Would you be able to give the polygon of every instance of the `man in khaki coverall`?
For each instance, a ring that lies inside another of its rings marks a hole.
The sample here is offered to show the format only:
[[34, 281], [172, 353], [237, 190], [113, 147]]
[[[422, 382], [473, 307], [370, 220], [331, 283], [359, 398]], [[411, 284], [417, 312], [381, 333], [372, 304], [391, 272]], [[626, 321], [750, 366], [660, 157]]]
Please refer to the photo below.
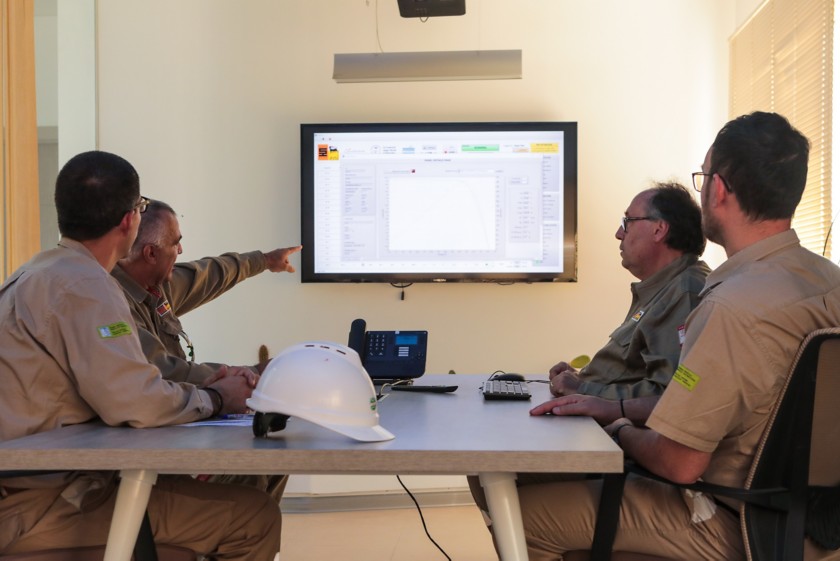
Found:
[[[138, 174], [126, 160], [105, 152], [86, 152], [73, 158], [61, 169], [56, 182], [55, 199], [62, 238], [57, 248], [42, 252], [11, 275], [0, 290], [0, 440], [8, 440], [65, 426], [100, 419], [110, 425], [151, 427], [184, 423], [227, 412], [243, 412], [251, 390], [245, 369], [224, 368], [206, 388], [166, 381], [143, 354], [131, 314], [118, 283], [108, 273], [129, 252], [148, 201], [140, 196]], [[219, 560], [271, 560], [279, 549], [281, 520], [278, 505], [266, 494], [255, 489], [202, 483], [187, 477], [161, 476], [151, 492], [148, 511], [154, 535], [157, 542], [182, 546]], [[17, 553], [45, 549], [105, 544], [116, 495], [116, 474], [112, 472], [67, 472], [55, 475], [0, 479], [0, 553]]]
[[[729, 259], [708, 277], [700, 303], [689, 318], [679, 367], [661, 398], [642, 398], [625, 401], [626, 416], [605, 427], [629, 456], [653, 472], [674, 482], [692, 482], [700, 478], [711, 483], [742, 486], [770, 412], [802, 339], [814, 329], [840, 325], [840, 268], [802, 247], [790, 223], [806, 182], [809, 142], [779, 114], [755, 113], [732, 120], [721, 129], [694, 179], [701, 196], [704, 232], [708, 239], [723, 246]], [[706, 495], [691, 497], [671, 485], [630, 477], [624, 492], [615, 550], [671, 559], [735, 560], [745, 558], [738, 519], [731, 506]], [[589, 480], [522, 487], [520, 500], [531, 561], [560, 560], [566, 551], [590, 549], [601, 483]], [[532, 415], [591, 415], [604, 422], [615, 416], [614, 403], [588, 396], [564, 396], [532, 409]], [[838, 552], [820, 551], [807, 539], [807, 558], [837, 557]]]
[[[633, 198], [616, 232], [623, 266], [640, 281], [631, 285], [632, 301], [623, 323], [611, 333], [609, 342], [597, 352], [590, 363], [579, 372], [565, 362], [558, 363], [550, 370], [551, 390], [554, 395], [575, 394], [595, 395], [605, 399], [614, 400], [617, 406], [613, 420], [621, 417], [621, 400], [632, 397], [660, 395], [676, 369], [684, 336], [686, 318], [697, 305], [709, 268], [699, 257], [705, 247], [701, 224], [701, 210], [690, 192], [677, 183], [656, 183], [654, 187], [641, 192]], [[492, 527], [485, 496], [477, 476], [468, 476], [468, 482], [472, 495], [488, 526]], [[570, 479], [568, 474], [537, 474], [523, 473], [516, 476], [518, 485]]]
[[[201, 386], [211, 381], [221, 364], [196, 362], [193, 348], [182, 327], [179, 317], [218, 297], [242, 281], [265, 271], [291, 273], [295, 271], [288, 258], [300, 250], [301, 246], [278, 249], [265, 253], [257, 251], [242, 254], [230, 253], [185, 263], [175, 263], [182, 250], [182, 235], [176, 213], [169, 204], [153, 199], [145, 212], [135, 241], [127, 257], [120, 260], [111, 273], [119, 282], [123, 289], [137, 327], [142, 348], [149, 361], [157, 366], [165, 379], [177, 382], [187, 382]], [[209, 481], [252, 485], [267, 490], [276, 501], [280, 501], [287, 479], [285, 475], [266, 476], [225, 474], [210, 476]], [[253, 371], [251, 382], [253, 387], [266, 362], [249, 367]], [[181, 344], [182, 336], [187, 343], [191, 356], [187, 357]]]
[[652, 188], [641, 192], [630, 203], [614, 236], [621, 242], [619, 246], [623, 267], [640, 280], [631, 284], [632, 301], [623, 323], [613, 331], [607, 344], [595, 354], [591, 362], [578, 372], [566, 362], [560, 362], [550, 369], [551, 390], [554, 395], [587, 394], [614, 400], [662, 394], [677, 366], [685, 331], [685, 320], [699, 301], [699, 294], [711, 269], [698, 257], [704, 252], [705, 242], [701, 228], [701, 214], [698, 204], [685, 188], [675, 183], [658, 183]]
[[[153, 199], [148, 207], [129, 255], [119, 261], [112, 271], [124, 290], [139, 330], [139, 336], [144, 352], [151, 362], [159, 367], [164, 378], [174, 381], [184, 381], [199, 385], [206, 383], [221, 364], [196, 362], [192, 343], [188, 341], [179, 317], [217, 298], [244, 280], [266, 271], [291, 273], [295, 271], [288, 258], [300, 250], [301, 246], [278, 249], [265, 253], [257, 251], [242, 254], [230, 253], [183, 263], [175, 263], [182, 250], [182, 236], [176, 213], [168, 204]], [[259, 374], [266, 364], [262, 363], [249, 367]], [[183, 337], [192, 356], [188, 357], [180, 343]]]

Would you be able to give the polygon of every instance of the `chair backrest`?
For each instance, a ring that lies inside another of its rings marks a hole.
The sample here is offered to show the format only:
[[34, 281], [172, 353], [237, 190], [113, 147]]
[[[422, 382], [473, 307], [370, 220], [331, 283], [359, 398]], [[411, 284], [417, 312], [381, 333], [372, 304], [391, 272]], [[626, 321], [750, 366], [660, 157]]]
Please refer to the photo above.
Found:
[[[840, 420], [838, 416], [837, 402], [840, 397], [840, 335], [823, 340], [818, 361], [809, 464], [809, 486], [825, 488], [821, 491], [823, 506], [834, 505], [827, 508], [820, 507], [820, 512], [812, 508], [814, 504], [809, 502], [809, 515], [819, 516], [824, 519], [814, 524], [808, 524], [807, 530], [811, 530], [811, 535], [818, 536], [813, 530], [819, 530], [823, 539], [830, 537], [831, 547], [840, 547], [840, 455], [837, 451], [840, 446]], [[823, 559], [829, 557], [826, 550], [806, 544], [805, 560], [816, 558]], [[836, 550], [829, 556], [834, 559], [840, 559], [840, 551]]]
[[[809, 560], [840, 561], [840, 455], [836, 451], [840, 445], [840, 428], [835, 405], [840, 397], [840, 362], [840, 326], [814, 331], [805, 338], [796, 355], [758, 446], [743, 489], [709, 484], [702, 481], [679, 486], [744, 501], [741, 509], [741, 524], [748, 561], [802, 561], [807, 550]], [[608, 488], [606, 475], [590, 559], [600, 561], [609, 559], [619, 516], [609, 516], [620, 504], [623, 484], [613, 484]], [[817, 530], [837, 550], [822, 549], [812, 539], [806, 539], [806, 521], [809, 505], [814, 506], [808, 527]], [[662, 479], [633, 464], [627, 464], [625, 472], [632, 471], [657, 480]]]
[[817, 376], [815, 393], [809, 469], [809, 485], [834, 486], [840, 484], [840, 455], [837, 451], [840, 444], [840, 422], [837, 405], [840, 394], [840, 374], [836, 371], [840, 370], [840, 329], [832, 331], [832, 336], [824, 340], [821, 346], [817, 368]]
[[816, 331], [807, 336], [800, 347], [778, 401], [772, 412], [744, 486], [749, 489], [784, 487], [790, 490], [788, 508], [777, 510], [744, 503], [741, 520], [748, 560], [775, 560], [802, 559], [804, 543], [806, 513], [808, 505], [809, 485], [836, 486], [840, 481], [840, 456], [836, 452], [840, 439], [840, 426], [836, 418], [836, 401], [840, 395], [840, 376], [833, 372], [840, 364], [840, 328], [829, 328]]

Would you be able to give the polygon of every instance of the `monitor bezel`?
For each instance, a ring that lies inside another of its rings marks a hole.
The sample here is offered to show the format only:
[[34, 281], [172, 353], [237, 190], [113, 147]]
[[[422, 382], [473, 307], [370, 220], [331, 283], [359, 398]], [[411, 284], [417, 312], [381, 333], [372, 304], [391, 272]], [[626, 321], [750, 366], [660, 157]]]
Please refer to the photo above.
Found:
[[[433, 122], [365, 123], [305, 123], [300, 125], [301, 171], [301, 238], [303, 246], [301, 254], [301, 283], [381, 283], [400, 284], [434, 282], [483, 282], [500, 283], [577, 282], [577, 211], [578, 167], [577, 122], [567, 121], [524, 121], [520, 122]], [[342, 133], [353, 132], [401, 132], [405, 131], [427, 132], [558, 131], [564, 132], [563, 223], [563, 271], [510, 273], [494, 272], [401, 273], [397, 272], [379, 273], [318, 273], [314, 271], [314, 223], [314, 139], [317, 134], [328, 132]]]

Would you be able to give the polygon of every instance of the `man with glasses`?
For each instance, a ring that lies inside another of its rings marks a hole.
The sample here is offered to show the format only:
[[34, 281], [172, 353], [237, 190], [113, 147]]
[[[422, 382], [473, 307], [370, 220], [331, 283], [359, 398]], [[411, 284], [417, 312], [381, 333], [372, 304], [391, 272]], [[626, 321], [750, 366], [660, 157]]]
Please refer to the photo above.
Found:
[[[661, 477], [680, 483], [698, 481], [742, 488], [772, 408], [804, 336], [817, 329], [840, 325], [840, 267], [802, 247], [790, 223], [806, 184], [809, 141], [779, 114], [758, 112], [729, 121], [719, 132], [694, 180], [701, 193], [704, 235], [724, 248], [728, 259], [708, 277], [699, 305], [688, 319], [685, 341], [675, 376], [658, 401], [629, 400], [625, 405], [629, 414], [605, 427], [629, 457]], [[674, 486], [643, 479], [627, 478], [614, 550], [642, 554], [649, 558], [725, 560], [745, 558], [736, 503], [703, 495], [688, 495]], [[531, 561], [560, 560], [565, 552], [591, 548], [600, 481], [532, 485], [521, 489], [520, 500]], [[573, 396], [558, 398], [531, 410], [533, 415], [581, 415]], [[810, 540], [806, 540], [806, 556], [825, 557]]]
[[[582, 402], [580, 407], [588, 406], [599, 412], [599, 421], [605, 424], [626, 416], [624, 405], [625, 399], [658, 397], [671, 379], [677, 366], [684, 335], [686, 318], [695, 307], [710, 269], [700, 258], [706, 243], [702, 232], [700, 207], [686, 188], [677, 183], [661, 182], [635, 196], [628, 207], [615, 234], [618, 240], [622, 266], [640, 281], [631, 284], [632, 301], [623, 323], [610, 334], [609, 340], [579, 372], [566, 362], [557, 363], [549, 372], [551, 392], [555, 395], [573, 395]], [[468, 481], [475, 502], [491, 526], [485, 495], [477, 477], [469, 476]], [[522, 473], [516, 478], [519, 485], [570, 478], [564, 475]]]
[[[288, 257], [301, 250], [301, 246], [277, 249], [269, 252], [230, 253], [189, 262], [175, 263], [182, 250], [182, 236], [177, 215], [171, 206], [161, 201], [150, 201], [129, 254], [118, 262], [111, 272], [122, 287], [137, 326], [142, 348], [149, 361], [157, 366], [165, 379], [202, 386], [212, 382], [221, 364], [197, 362], [193, 345], [183, 328], [179, 317], [218, 297], [242, 281], [265, 271], [291, 273], [295, 271]], [[286, 483], [286, 476], [238, 475], [220, 475], [210, 477], [210, 481], [230, 483], [250, 484], [269, 491], [272, 497], [279, 503]], [[247, 367], [246, 375], [253, 388], [267, 361]], [[182, 339], [190, 353], [188, 357], [181, 344]]]
[[[163, 380], [158, 368], [148, 362], [141, 349], [136, 326], [119, 285], [108, 273], [132, 246], [148, 201], [139, 194], [139, 176], [129, 162], [113, 154], [96, 151], [76, 155], [62, 168], [56, 181], [55, 198], [61, 240], [56, 248], [42, 252], [12, 274], [0, 288], [0, 440], [7, 440], [98, 419], [113, 426], [153, 427], [185, 423], [223, 413], [243, 412], [252, 389], [243, 375], [218, 375], [205, 388]], [[213, 558], [220, 554], [231, 560], [271, 560], [279, 549], [281, 521], [278, 505], [265, 493], [252, 488], [201, 483], [184, 476], [161, 476], [152, 490], [147, 510], [156, 542], [182, 546]], [[116, 496], [116, 472], [65, 472], [56, 474], [0, 479], [0, 554], [22, 553], [35, 550], [105, 545]]]
[[[184, 331], [179, 317], [215, 299], [241, 282], [265, 271], [294, 273], [295, 269], [289, 261], [290, 256], [301, 250], [301, 246], [276, 249], [269, 252], [230, 253], [189, 262], [175, 263], [182, 250], [182, 236], [177, 215], [171, 206], [161, 201], [150, 201], [139, 228], [137, 237], [128, 255], [117, 263], [112, 272], [124, 290], [137, 325], [143, 350], [150, 361], [159, 367], [165, 379], [202, 385], [207, 382], [219, 368], [219, 364], [196, 362], [194, 347]], [[264, 362], [248, 368], [258, 375], [265, 366]], [[186, 345], [190, 356], [183, 350], [182, 341]]]
[[[551, 392], [555, 395], [585, 394], [616, 401], [636, 397], [660, 395], [670, 380], [676, 368], [684, 336], [685, 320], [699, 301], [698, 296], [711, 269], [698, 258], [704, 252], [705, 240], [702, 233], [700, 208], [688, 190], [676, 183], [658, 183], [652, 188], [639, 193], [631, 202], [615, 234], [618, 240], [622, 266], [640, 281], [631, 284], [632, 301], [623, 323], [612, 332], [609, 340], [579, 372], [566, 362], [560, 362], [550, 369]], [[616, 418], [621, 417], [620, 408], [615, 407]]]

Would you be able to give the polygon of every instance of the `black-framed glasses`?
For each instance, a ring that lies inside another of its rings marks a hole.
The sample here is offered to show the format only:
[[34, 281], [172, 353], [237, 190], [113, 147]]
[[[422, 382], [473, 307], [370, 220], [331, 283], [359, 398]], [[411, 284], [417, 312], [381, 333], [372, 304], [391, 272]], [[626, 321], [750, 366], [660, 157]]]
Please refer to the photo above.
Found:
[[[691, 174], [692, 176], [692, 183], [694, 188], [697, 192], [701, 192], [705, 182], [705, 177], [713, 177], [716, 173], [695, 172]], [[732, 191], [724, 177], [717, 174], [721, 179], [725, 187], [728, 192], [732, 192]]]
[[692, 178], [693, 187], [697, 192], [701, 192], [706, 178], [715, 175], [711, 173], [699, 172], [695, 172], [691, 174]]
[[134, 206], [131, 210], [139, 210], [140, 214], [146, 212], [148, 206], [152, 201], [146, 197], [140, 196], [139, 200]]
[[632, 217], [624, 216], [621, 219], [621, 227], [623, 231], [627, 232], [627, 224], [633, 221], [652, 220], [656, 220], [656, 218], [651, 216]]

